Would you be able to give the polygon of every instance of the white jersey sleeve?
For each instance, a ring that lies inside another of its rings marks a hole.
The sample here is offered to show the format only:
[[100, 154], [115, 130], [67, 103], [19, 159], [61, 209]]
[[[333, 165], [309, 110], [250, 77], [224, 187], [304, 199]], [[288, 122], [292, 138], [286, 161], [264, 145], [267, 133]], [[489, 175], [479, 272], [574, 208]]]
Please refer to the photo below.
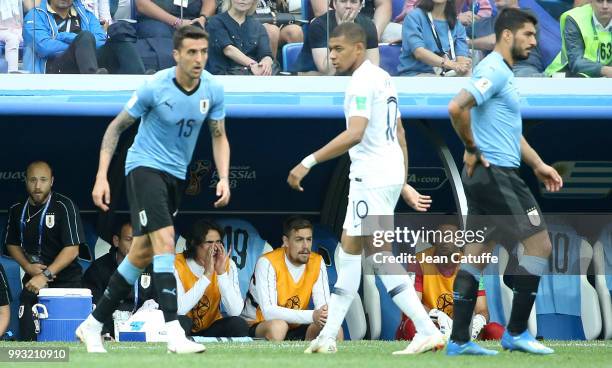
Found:
[[239, 285], [237, 268], [234, 262], [230, 258], [230, 267], [229, 271], [222, 275], [218, 275], [218, 283], [221, 295], [222, 303], [229, 316], [239, 316], [243, 308], [244, 302], [242, 298]]
[[354, 116], [361, 117], [371, 120], [373, 99], [373, 87], [368, 85], [367, 80], [352, 78], [349, 86], [346, 92], [347, 106], [347, 117], [349, 118]]

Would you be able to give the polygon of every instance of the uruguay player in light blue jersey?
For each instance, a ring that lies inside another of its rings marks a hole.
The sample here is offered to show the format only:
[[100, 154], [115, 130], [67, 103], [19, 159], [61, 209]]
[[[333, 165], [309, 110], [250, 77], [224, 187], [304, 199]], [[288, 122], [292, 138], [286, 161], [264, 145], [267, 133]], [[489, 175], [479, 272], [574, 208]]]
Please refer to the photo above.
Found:
[[[548, 266], [548, 258], [551, 252], [551, 244], [539, 206], [518, 172], [521, 161], [529, 165], [548, 191], [558, 191], [562, 185], [562, 179], [555, 169], [545, 163], [523, 137], [519, 96], [512, 71], [512, 65], [517, 61], [526, 59], [536, 44], [536, 18], [520, 9], [503, 9], [495, 22], [496, 45], [494, 51], [477, 65], [470, 81], [449, 104], [449, 113], [454, 128], [465, 145], [464, 164], [462, 180], [468, 203], [467, 228], [477, 231], [487, 230], [484, 244], [473, 244], [465, 247], [464, 254], [478, 259], [482, 253], [491, 253], [496, 242], [515, 244], [519, 241], [524, 244], [525, 250], [514, 279], [514, 294], [512, 310], [507, 328], [501, 342], [503, 349], [522, 351], [537, 354], [549, 354], [554, 352], [534, 339], [527, 330], [527, 321], [533, 305], [541, 276]], [[454, 282], [454, 320], [451, 337], [447, 347], [447, 355], [496, 355], [497, 351], [482, 348], [470, 340], [470, 324], [477, 295], [479, 281], [484, 263], [463, 263]]]
[[219, 198], [215, 203], [215, 207], [222, 207], [228, 204], [230, 197], [228, 181], [230, 150], [224, 127], [225, 112], [223, 87], [204, 69], [208, 55], [208, 36], [205, 31], [194, 26], [186, 26], [175, 31], [173, 56], [177, 66], [157, 73], [136, 91], [123, 110], [109, 125], [103, 139], [96, 182], [92, 194], [94, 203], [105, 212], [109, 209], [111, 198], [107, 174], [120, 134], [141, 117], [141, 122], [133, 144], [129, 149], [125, 165], [127, 196], [130, 207], [134, 238], [130, 252], [110, 279], [109, 284], [94, 311], [77, 329], [77, 336], [86, 344], [88, 352], [106, 352], [101, 342], [100, 335], [103, 323], [110, 318], [121, 300], [128, 294], [144, 268], [153, 262], [153, 273], [158, 302], [165, 318], [168, 340], [168, 351], [174, 353], [197, 353], [205, 351], [205, 347], [187, 339], [177, 319], [177, 305], [176, 282], [174, 275], [175, 237], [173, 218], [177, 211], [183, 190], [186, 172], [202, 126], [207, 119], [211, 134], [213, 153], [220, 179], [215, 192]]

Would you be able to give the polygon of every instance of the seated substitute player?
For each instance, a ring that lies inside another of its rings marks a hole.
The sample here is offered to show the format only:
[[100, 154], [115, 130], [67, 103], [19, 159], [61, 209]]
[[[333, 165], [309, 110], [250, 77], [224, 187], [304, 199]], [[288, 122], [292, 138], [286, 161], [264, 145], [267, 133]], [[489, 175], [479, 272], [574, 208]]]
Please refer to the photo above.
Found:
[[[121, 223], [115, 230], [115, 234], [112, 238], [113, 245], [110, 249], [108, 253], [96, 259], [86, 271], [83, 277], [84, 286], [88, 288], [92, 291], [92, 302], [97, 305], [105, 290], [112, 276], [128, 253], [131, 247], [133, 238], [133, 229], [129, 220]], [[152, 265], [149, 265], [140, 276], [133, 286], [133, 290], [121, 301], [117, 309], [120, 311], [135, 311], [142, 306], [145, 301], [149, 299], [155, 299], [155, 294], [151, 276], [153, 271]], [[102, 332], [104, 335], [108, 334], [114, 336], [113, 321], [109, 319], [104, 325]]]
[[[185, 329], [192, 335], [212, 337], [231, 337], [248, 336], [248, 326], [245, 320], [239, 316], [244, 304], [239, 287], [237, 267], [230, 257], [230, 252], [226, 252], [222, 242], [223, 230], [216, 224], [206, 220], [199, 220], [193, 226], [192, 233], [186, 249], [183, 253], [177, 255], [175, 261], [179, 320]], [[221, 304], [225, 309], [227, 316], [223, 317], [221, 313]]]
[[518, 175], [521, 160], [531, 167], [535, 176], [542, 182], [548, 191], [557, 192], [563, 185], [562, 179], [556, 170], [543, 161], [522, 135], [522, 122], [518, 89], [514, 84], [513, 63], [528, 58], [530, 51], [537, 45], [536, 36], [537, 18], [521, 9], [507, 8], [500, 12], [495, 22], [496, 45], [493, 51], [477, 65], [471, 80], [449, 104], [448, 108], [453, 126], [465, 146], [462, 180], [468, 204], [467, 228], [476, 231], [486, 229], [487, 233], [484, 243], [465, 245], [464, 254], [473, 258], [470, 262], [462, 264], [454, 282], [454, 317], [451, 338], [447, 347], [447, 355], [496, 355], [497, 351], [483, 348], [470, 340], [469, 326], [472, 318], [480, 276], [488, 260], [483, 254], [491, 253], [495, 243], [516, 244], [520, 241], [526, 247], [514, 279], [514, 293], [512, 309], [507, 328], [500, 343], [504, 349], [522, 351], [537, 354], [550, 354], [554, 351], [537, 341], [527, 330], [528, 319], [537, 293], [540, 277], [547, 268], [552, 247], [541, 211], [534, 197], [525, 183]]
[[[283, 223], [283, 246], [265, 254], [258, 261], [250, 285], [243, 315], [250, 323], [249, 335], [274, 341], [293, 340], [313, 340], [327, 321], [327, 305], [329, 298], [328, 280], [325, 263], [320, 255], [312, 252], [313, 226], [308, 220], [298, 217], [290, 217]], [[314, 305], [314, 310], [308, 308], [311, 297]]]
[[[462, 256], [462, 247], [457, 246], [452, 242], [445, 242], [441, 241], [434, 242], [432, 247], [416, 255], [417, 264], [412, 262], [409, 266], [415, 274], [415, 289], [425, 308], [432, 320], [437, 323], [442, 333], [449, 337], [452, 329], [453, 305], [453, 284], [460, 266], [460, 262], [454, 262], [452, 256]], [[505, 327], [493, 322], [488, 323], [488, 310], [483, 280], [481, 276], [472, 324], [471, 335], [472, 339], [493, 340], [500, 340]], [[402, 319], [396, 333], [396, 339], [411, 340], [415, 333], [415, 327], [411, 320], [402, 314]], [[451, 232], [455, 234], [458, 229], [456, 225], [450, 224], [444, 224], [438, 228], [442, 233]]]
[[130, 251], [111, 278], [108, 286], [95, 310], [77, 329], [77, 336], [86, 344], [88, 352], [106, 352], [100, 340], [101, 325], [110, 317], [120, 302], [127, 294], [146, 266], [153, 262], [153, 283], [157, 293], [157, 301], [164, 314], [168, 339], [168, 351], [172, 353], [197, 353], [205, 351], [205, 347], [186, 338], [185, 333], [177, 319], [177, 303], [175, 271], [175, 236], [173, 218], [177, 213], [188, 166], [202, 125], [208, 119], [211, 133], [213, 154], [219, 175], [216, 193], [220, 198], [215, 203], [215, 207], [224, 207], [230, 200], [230, 191], [228, 181], [230, 149], [224, 126], [225, 117], [223, 87], [205, 69], [208, 52], [208, 34], [200, 28], [193, 26], [185, 26], [175, 31], [173, 56], [178, 66], [158, 72], [145, 82], [133, 95], [122, 112], [113, 120], [105, 132], [100, 153], [100, 161], [92, 196], [96, 205], [106, 212], [109, 208], [111, 193], [107, 177], [108, 169], [121, 133], [135, 122], [138, 117], [142, 117], [138, 132], [127, 154], [125, 168], [126, 176], [127, 196], [130, 207], [134, 238]]
[[[300, 183], [314, 165], [338, 157], [348, 151], [351, 159], [349, 197], [337, 263], [338, 278], [329, 303], [327, 322], [318, 337], [310, 345], [304, 353], [336, 353], [336, 335], [360, 285], [362, 250], [371, 251], [373, 229], [369, 225], [380, 220], [391, 219], [400, 194], [410, 206], [424, 212], [432, 202], [428, 196], [423, 196], [406, 183], [408, 163], [406, 138], [399, 112], [397, 94], [389, 74], [366, 59], [366, 36], [362, 27], [354, 23], [344, 23], [335, 28], [329, 39], [330, 59], [339, 75], [352, 75], [347, 88], [344, 105], [347, 129], [341, 133], [322, 148], [305, 158], [290, 171], [287, 181], [294, 190], [303, 191]], [[404, 269], [398, 265], [380, 265], [373, 261], [374, 255], [369, 255], [367, 259], [379, 276], [393, 300], [403, 312], [415, 322], [418, 332], [409, 346], [397, 354], [415, 354], [444, 347], [445, 339], [432, 322], [419, 301], [411, 281]], [[375, 250], [384, 253], [383, 257], [392, 257], [390, 243]]]

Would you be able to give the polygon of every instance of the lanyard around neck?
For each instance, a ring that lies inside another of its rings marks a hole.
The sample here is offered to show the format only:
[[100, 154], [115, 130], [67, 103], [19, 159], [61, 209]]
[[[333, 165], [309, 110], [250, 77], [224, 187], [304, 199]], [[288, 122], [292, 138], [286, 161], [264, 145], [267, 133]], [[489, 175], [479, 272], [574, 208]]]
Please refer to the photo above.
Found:
[[[444, 53], [441, 42], [436, 30], [433, 18], [431, 12], [428, 12], [427, 14], [432, 33], [435, 41], [440, 53]], [[455, 60], [455, 56], [454, 43], [451, 32], [450, 27], [447, 21], [447, 34], [450, 50], [450, 56], [451, 60]]]
[[[48, 197], [45, 205], [42, 211], [39, 223], [38, 232], [38, 251], [40, 256], [42, 245], [42, 240], [43, 226], [48, 208], [51, 202], [52, 193], [50, 193]], [[24, 246], [24, 235], [26, 224], [25, 218], [26, 210], [29, 205], [28, 199], [26, 199], [24, 206], [22, 210], [20, 225], [20, 237], [22, 249]]]

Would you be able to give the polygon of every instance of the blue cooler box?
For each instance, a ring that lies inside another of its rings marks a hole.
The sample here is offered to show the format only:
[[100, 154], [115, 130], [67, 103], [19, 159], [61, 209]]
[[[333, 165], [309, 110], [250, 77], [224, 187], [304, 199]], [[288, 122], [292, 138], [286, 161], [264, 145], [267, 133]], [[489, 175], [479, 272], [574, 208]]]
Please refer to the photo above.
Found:
[[38, 297], [39, 303], [31, 307], [35, 317], [35, 324], [39, 323], [38, 341], [76, 341], [75, 331], [81, 322], [85, 320], [92, 310], [92, 297], [90, 289], [70, 288], [45, 288], [40, 290]]

